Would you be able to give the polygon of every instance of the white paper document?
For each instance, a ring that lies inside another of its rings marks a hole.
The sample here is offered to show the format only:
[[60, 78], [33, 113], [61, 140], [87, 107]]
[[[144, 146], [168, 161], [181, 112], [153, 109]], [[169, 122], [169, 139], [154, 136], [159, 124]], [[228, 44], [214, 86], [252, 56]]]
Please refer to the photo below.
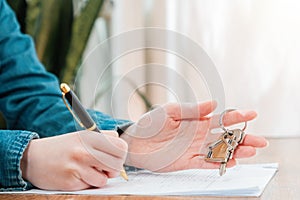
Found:
[[278, 163], [269, 163], [271, 164], [238, 165], [233, 168], [228, 168], [226, 173], [222, 176], [219, 176], [219, 170], [214, 170], [194, 169], [168, 173], [156, 173], [145, 171], [128, 172], [129, 181], [126, 181], [121, 177], [110, 179], [105, 187], [97, 189], [92, 189], [73, 192], [52, 191], [36, 190], [30, 190], [22, 193], [56, 194], [80, 194], [103, 195], [116, 195], [120, 194], [133, 195], [191, 195], [226, 196], [260, 196], [267, 185], [278, 169]]

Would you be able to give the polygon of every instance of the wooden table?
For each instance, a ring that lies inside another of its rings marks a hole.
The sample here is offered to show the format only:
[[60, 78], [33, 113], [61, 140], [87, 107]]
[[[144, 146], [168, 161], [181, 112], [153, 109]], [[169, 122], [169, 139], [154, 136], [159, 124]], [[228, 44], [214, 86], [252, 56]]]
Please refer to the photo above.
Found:
[[169, 196], [101, 196], [79, 195], [44, 195], [22, 194], [0, 194], [0, 199], [13, 200], [35, 200], [39, 199], [56, 200], [96, 200], [94, 199], [109, 200], [119, 199], [124, 200], [139, 200], [144, 199], [148, 200], [152, 199], [156, 200], [161, 199], [169, 200], [186, 199], [190, 200], [195, 199], [234, 199], [247, 199], [286, 200], [300, 199], [300, 138], [269, 138], [269, 147], [262, 149], [260, 149], [255, 157], [239, 161], [239, 163], [262, 163], [279, 162], [279, 170], [275, 176], [268, 185], [262, 196], [258, 198], [248, 197], [206, 197], [202, 196], [192, 197], [180, 196], [175, 197]]

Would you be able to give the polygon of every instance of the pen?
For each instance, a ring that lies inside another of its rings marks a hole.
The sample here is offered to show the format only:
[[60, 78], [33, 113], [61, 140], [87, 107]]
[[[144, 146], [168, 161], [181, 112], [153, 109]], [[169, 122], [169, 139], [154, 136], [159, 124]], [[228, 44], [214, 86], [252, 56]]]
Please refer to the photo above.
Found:
[[[61, 92], [62, 90], [63, 99], [67, 107], [77, 122], [78, 122], [80, 126], [86, 129], [91, 131], [95, 131], [101, 133], [101, 132], [94, 121], [84, 107], [83, 107], [78, 98], [75, 94], [66, 83], [62, 83], [60, 86]], [[128, 180], [128, 177], [125, 170], [123, 168], [120, 173], [122, 177], [126, 180]], [[76, 116], [73, 112], [70, 108], [65, 100], [66, 98], [68, 102], [73, 109], [76, 114]]]

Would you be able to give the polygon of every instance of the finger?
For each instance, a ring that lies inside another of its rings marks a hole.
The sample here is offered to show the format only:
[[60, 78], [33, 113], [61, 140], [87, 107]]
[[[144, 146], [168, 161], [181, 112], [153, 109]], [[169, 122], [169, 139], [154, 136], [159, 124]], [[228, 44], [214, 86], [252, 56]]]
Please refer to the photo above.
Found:
[[259, 148], [266, 147], [268, 143], [268, 142], [265, 138], [261, 136], [257, 136], [249, 134], [246, 134], [244, 139], [242, 143], [241, 144], [241, 145], [257, 147]]
[[111, 155], [101, 151], [95, 150], [97, 149], [79, 149], [81, 150], [76, 150], [76, 151], [72, 157], [75, 162], [82, 166], [87, 167], [93, 167], [99, 170], [99, 171], [103, 171], [103, 170], [108, 172], [113, 171], [119, 171], [124, 168], [123, 167], [124, 162], [126, 157], [121, 158], [115, 157]]
[[102, 186], [106, 185], [108, 177], [107, 176], [104, 172], [99, 171], [94, 168], [90, 167], [89, 167], [81, 170], [80, 174], [82, 181], [83, 181], [87, 184], [94, 187], [104, 187]]
[[[249, 111], [245, 110], [241, 111], [242, 110], [236, 110], [238, 111], [233, 111], [225, 114], [222, 121], [224, 126], [228, 126], [244, 122], [252, 120], [257, 116], [257, 113], [254, 111]], [[220, 115], [214, 115], [211, 119], [210, 127], [211, 129], [220, 127], [219, 121], [220, 119]]]
[[98, 168], [94, 167], [95, 169], [101, 172], [105, 173], [108, 178], [114, 178], [121, 174], [121, 172], [116, 170], [114, 170], [110, 168], [108, 169], [104, 167], [96, 169]]
[[111, 171], [106, 173], [109, 179], [110, 178], [114, 178], [120, 175], [120, 171]]
[[235, 166], [236, 164], [237, 166], [237, 161], [233, 158], [229, 160], [226, 165], [226, 168], [230, 168]]
[[56, 184], [52, 187], [45, 188], [41, 187], [38, 188], [49, 190], [57, 190], [59, 187], [59, 190], [72, 191], [87, 189], [91, 187], [91, 186], [82, 180], [79, 174], [77, 175], [75, 175], [75, 179], [72, 179], [67, 181], [67, 179], [64, 180], [66, 181], [60, 181], [61, 184]]
[[216, 101], [209, 101], [205, 102], [196, 104], [189, 103], [177, 104], [171, 103], [173, 104], [166, 104], [165, 107], [166, 111], [168, 115], [169, 116], [175, 120], [180, 120], [195, 119], [199, 119], [209, 114], [215, 109], [217, 105]]
[[[212, 162], [208, 162], [204, 161], [203, 165], [202, 165], [203, 167], [201, 168], [206, 169], [219, 169], [221, 164], [222, 163]], [[237, 162], [234, 158], [232, 159], [231, 159], [227, 162], [226, 167], [227, 168], [229, 168], [234, 166], [238, 163]]]
[[113, 171], [119, 171], [124, 168], [123, 167], [124, 161], [125, 163], [126, 156], [121, 157], [123, 158], [113, 156], [113, 155], [105, 153], [105, 152], [95, 149], [86, 147], [85, 148], [79, 147], [81, 148], [75, 148], [71, 151], [73, 151], [72, 156], [73, 161], [78, 164], [85, 167], [93, 167], [101, 171], [103, 170], [108, 172]]
[[92, 154], [94, 159], [92, 159], [89, 161], [90, 165], [98, 169], [98, 170], [102, 170], [108, 172], [112, 172], [119, 171], [123, 169], [123, 165], [125, 161], [125, 157], [121, 159], [122, 158], [117, 158], [103, 152], [95, 150], [94, 150], [90, 153]]
[[[220, 163], [214, 162], [208, 162], [204, 160], [202, 156], [197, 156], [193, 158], [192, 158], [187, 166], [185, 166], [185, 169], [216, 169], [220, 168]], [[227, 163], [226, 167], [232, 167], [236, 165], [236, 160], [234, 159], [230, 159]]]
[[106, 130], [101, 130], [101, 134], [102, 133], [106, 135], [108, 135], [114, 137], [119, 137], [118, 133], [116, 131]]
[[236, 158], [246, 158], [254, 156], [256, 153], [256, 149], [254, 147], [250, 146], [239, 146], [235, 149], [233, 157]]
[[88, 147], [92, 146], [96, 150], [104, 152], [115, 157], [121, 158], [125, 157], [127, 153], [128, 147], [127, 143], [123, 140], [117, 137], [113, 137], [109, 135], [101, 134], [100, 134], [96, 132], [88, 131], [84, 131], [79, 134], [78, 133], [79, 139], [80, 139], [82, 144], [87, 148], [85, 149], [89, 149]]

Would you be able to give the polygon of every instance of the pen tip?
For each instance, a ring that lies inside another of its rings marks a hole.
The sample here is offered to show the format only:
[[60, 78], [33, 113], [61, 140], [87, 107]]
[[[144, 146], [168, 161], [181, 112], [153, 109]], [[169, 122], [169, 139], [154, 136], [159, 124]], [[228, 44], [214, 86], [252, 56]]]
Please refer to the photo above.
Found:
[[127, 175], [125, 171], [126, 170], [121, 170], [121, 172], [120, 173], [123, 178], [127, 181], [129, 180]]

